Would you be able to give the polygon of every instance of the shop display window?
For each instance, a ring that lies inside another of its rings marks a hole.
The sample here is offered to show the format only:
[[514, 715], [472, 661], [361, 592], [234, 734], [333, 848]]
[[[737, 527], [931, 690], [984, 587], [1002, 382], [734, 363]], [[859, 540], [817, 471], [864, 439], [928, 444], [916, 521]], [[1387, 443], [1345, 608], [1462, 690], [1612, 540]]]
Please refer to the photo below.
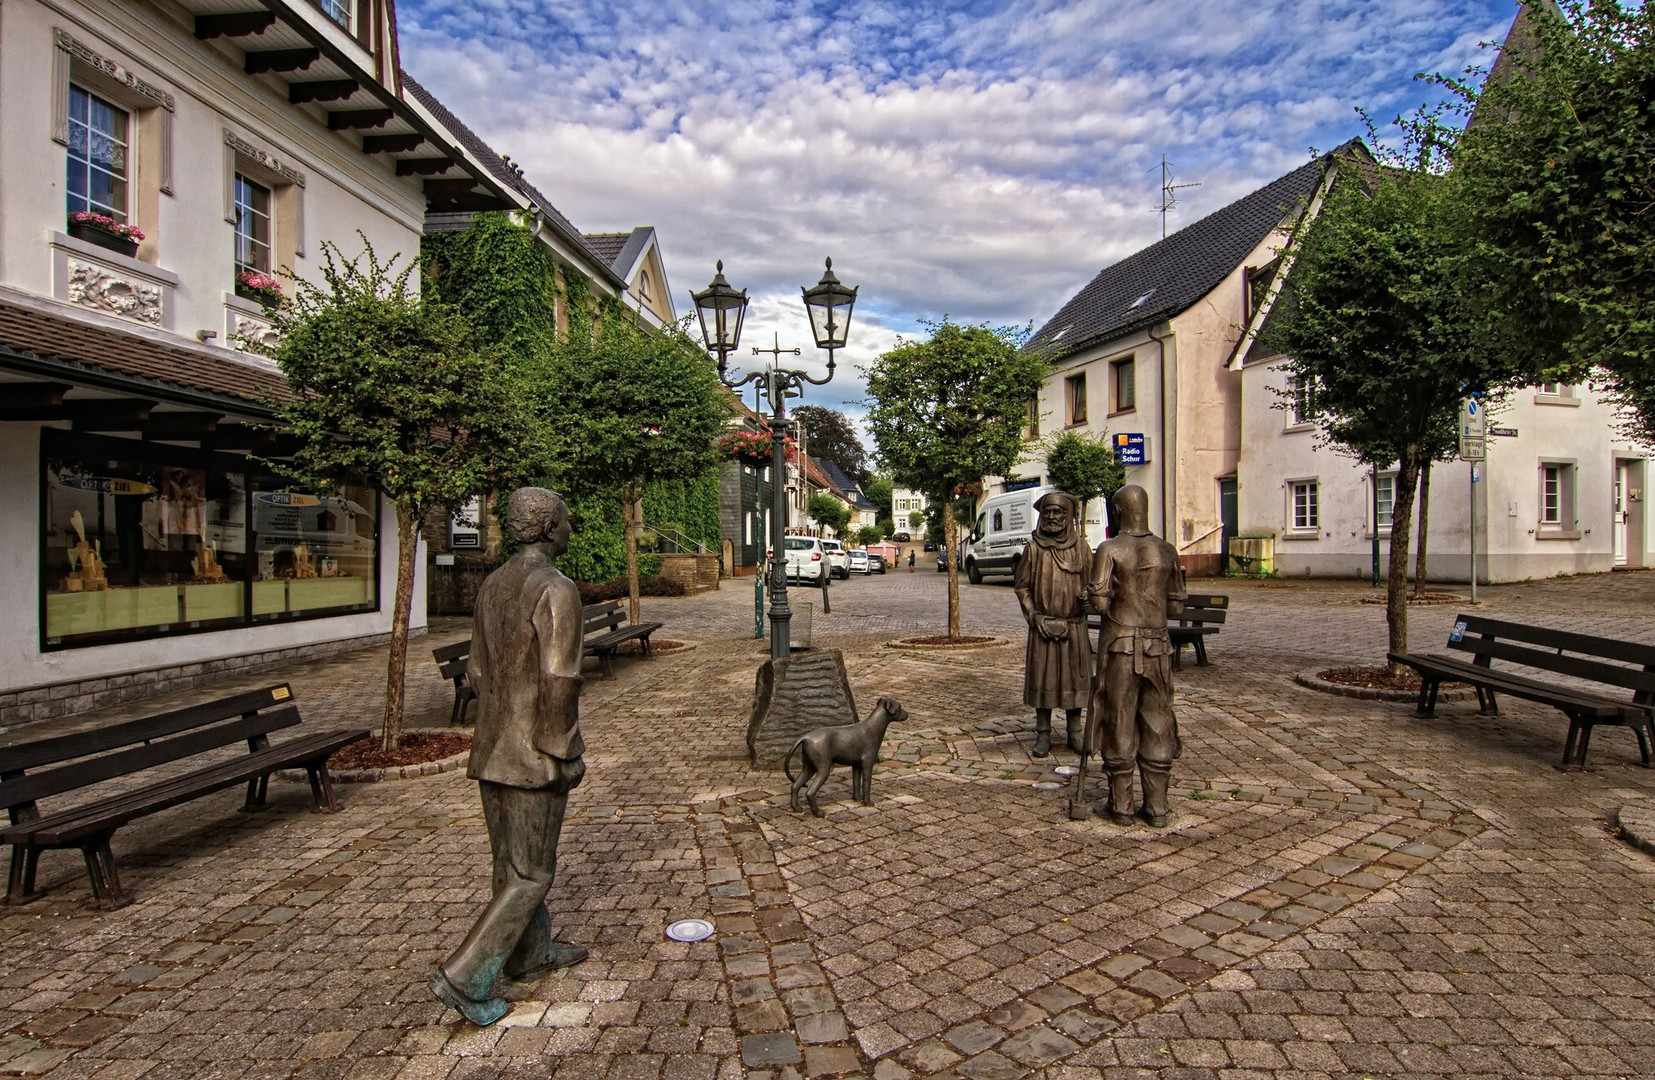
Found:
[[52, 649], [171, 634], [216, 630], [255, 623], [377, 609], [378, 501], [371, 489], [349, 488], [327, 494], [301, 492], [250, 469], [246, 459], [165, 445], [47, 430], [42, 443], [41, 625], [44, 648]]

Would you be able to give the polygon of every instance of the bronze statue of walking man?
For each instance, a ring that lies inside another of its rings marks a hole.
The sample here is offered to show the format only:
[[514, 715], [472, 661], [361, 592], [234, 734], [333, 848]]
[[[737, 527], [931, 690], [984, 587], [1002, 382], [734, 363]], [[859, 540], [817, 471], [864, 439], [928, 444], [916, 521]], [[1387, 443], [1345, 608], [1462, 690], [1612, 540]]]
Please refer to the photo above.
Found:
[[1100, 750], [1109, 781], [1108, 817], [1119, 824], [1133, 823], [1133, 765], [1137, 766], [1143, 789], [1142, 819], [1154, 827], [1166, 826], [1171, 763], [1181, 752], [1172, 705], [1171, 661], [1173, 649], [1167, 631], [1167, 619], [1180, 613], [1185, 596], [1182, 571], [1174, 547], [1148, 530], [1148, 493], [1138, 485], [1120, 488], [1112, 500], [1120, 532], [1098, 546], [1092, 565], [1088, 602], [1092, 611], [1106, 616], [1101, 637], [1102, 665], [1091, 696], [1089, 730]]
[[1036, 744], [1031, 754], [1039, 759], [1050, 755], [1053, 709], [1065, 709], [1067, 744], [1078, 753], [1082, 750], [1083, 727], [1082, 714], [1091, 681], [1092, 655], [1086, 624], [1085, 599], [1090, 556], [1085, 540], [1078, 500], [1064, 492], [1050, 492], [1035, 502], [1039, 523], [1016, 569], [1014, 588], [1028, 626], [1025, 660], [1024, 704], [1036, 709]]
[[552, 561], [568, 548], [568, 508], [556, 493], [527, 486], [511, 493], [506, 516], [507, 529], [523, 546], [482, 583], [476, 601], [468, 677], [479, 698], [467, 776], [477, 780], [493, 855], [493, 897], [459, 948], [444, 961], [430, 982], [434, 995], [480, 1027], [492, 1024], [508, 1012], [509, 1004], [495, 992], [500, 975], [527, 980], [587, 958], [584, 946], [553, 943], [550, 916], [544, 905], [556, 868], [557, 845], [568, 795], [585, 772], [578, 708], [583, 648], [580, 596], [576, 587]]

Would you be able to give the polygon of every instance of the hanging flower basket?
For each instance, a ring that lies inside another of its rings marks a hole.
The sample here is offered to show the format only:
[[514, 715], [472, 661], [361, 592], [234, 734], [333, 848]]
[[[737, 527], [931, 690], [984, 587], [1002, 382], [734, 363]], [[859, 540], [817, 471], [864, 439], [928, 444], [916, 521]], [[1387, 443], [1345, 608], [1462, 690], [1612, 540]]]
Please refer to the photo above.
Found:
[[269, 309], [279, 307], [284, 299], [280, 282], [271, 275], [249, 271], [242, 271], [237, 274], [235, 291], [237, 295], [257, 302]]
[[[773, 463], [773, 439], [770, 431], [739, 431], [723, 436], [716, 444], [719, 451], [725, 457], [754, 468], [765, 468]], [[792, 461], [796, 456], [796, 446], [790, 438], [784, 441], [784, 450], [787, 460]]]
[[140, 242], [145, 238], [144, 232], [137, 227], [119, 222], [106, 215], [86, 212], [68, 214], [67, 231], [70, 236], [131, 257], [135, 256]]

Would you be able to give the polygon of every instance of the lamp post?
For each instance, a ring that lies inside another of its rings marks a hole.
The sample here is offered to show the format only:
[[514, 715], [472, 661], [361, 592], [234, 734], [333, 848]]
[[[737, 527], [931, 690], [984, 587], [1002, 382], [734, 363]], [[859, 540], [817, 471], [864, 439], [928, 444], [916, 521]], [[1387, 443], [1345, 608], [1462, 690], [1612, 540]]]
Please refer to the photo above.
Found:
[[779, 346], [768, 367], [738, 378], [728, 372], [728, 355], [737, 349], [748, 298], [745, 289], [735, 290], [724, 277], [720, 260], [713, 280], [706, 289], [692, 294], [707, 349], [717, 357], [720, 381], [733, 389], [757, 382], [770, 404], [769, 425], [772, 437], [772, 518], [769, 532], [772, 556], [769, 562], [770, 589], [771, 657], [776, 660], [789, 655], [792, 612], [788, 602], [784, 548], [787, 511], [785, 482], [786, 458], [786, 399], [790, 391], [801, 391], [805, 383], [824, 385], [834, 377], [835, 351], [845, 346], [857, 288], [844, 286], [833, 272], [828, 258], [824, 274], [815, 286], [801, 289], [817, 347], [828, 350], [827, 376], [818, 379], [801, 370], [781, 368]]

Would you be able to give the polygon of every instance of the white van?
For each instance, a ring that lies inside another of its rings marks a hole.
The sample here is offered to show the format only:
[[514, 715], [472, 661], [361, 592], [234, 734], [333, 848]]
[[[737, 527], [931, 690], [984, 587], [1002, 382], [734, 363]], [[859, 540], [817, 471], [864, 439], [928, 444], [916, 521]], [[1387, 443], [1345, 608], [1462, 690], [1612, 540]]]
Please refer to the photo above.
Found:
[[964, 547], [964, 568], [971, 584], [980, 584], [985, 576], [997, 574], [1013, 575], [1038, 521], [1038, 514], [1033, 505], [1044, 495], [1058, 489], [1048, 485], [1021, 489], [991, 496], [983, 502], [969, 538]]

